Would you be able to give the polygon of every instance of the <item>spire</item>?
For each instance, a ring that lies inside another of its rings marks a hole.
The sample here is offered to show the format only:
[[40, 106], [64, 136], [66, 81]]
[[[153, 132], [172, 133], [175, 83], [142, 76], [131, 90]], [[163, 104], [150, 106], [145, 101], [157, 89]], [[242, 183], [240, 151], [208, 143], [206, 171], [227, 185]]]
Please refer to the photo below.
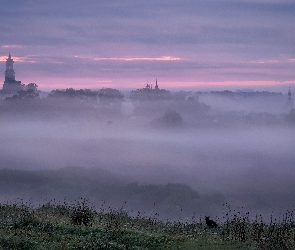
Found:
[[289, 86], [288, 96], [289, 96], [288, 100], [291, 101], [291, 94], [292, 96], [291, 92], [291, 88]]
[[10, 51], [7, 59], [6, 62], [6, 70], [4, 74], [5, 74], [5, 83], [8, 83], [15, 82], [15, 73], [13, 69], [13, 66], [14, 62], [12, 58], [11, 57]]
[[156, 82], [155, 89], [159, 89], [157, 81], [157, 79], [156, 77]]

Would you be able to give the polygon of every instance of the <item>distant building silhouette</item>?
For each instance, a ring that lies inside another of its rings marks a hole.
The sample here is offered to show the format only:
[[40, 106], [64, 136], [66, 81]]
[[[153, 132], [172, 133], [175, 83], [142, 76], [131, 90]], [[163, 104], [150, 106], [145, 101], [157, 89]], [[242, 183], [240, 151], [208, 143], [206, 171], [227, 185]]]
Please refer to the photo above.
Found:
[[130, 99], [134, 101], [150, 101], [163, 100], [167, 100], [172, 98], [170, 91], [164, 89], [160, 89], [158, 85], [157, 78], [156, 80], [156, 84], [154, 88], [153, 89], [152, 85], [147, 83], [145, 87], [144, 88], [131, 91], [130, 95]]
[[159, 90], [159, 86], [158, 85], [157, 80], [156, 78], [156, 82], [155, 89], [158, 90]]
[[6, 70], [4, 74], [5, 74], [5, 79], [2, 90], [3, 93], [9, 93], [9, 94], [18, 92], [18, 91], [23, 89], [24, 88], [24, 84], [21, 83], [21, 81], [16, 81], [15, 78], [15, 72], [13, 68], [14, 61], [13, 60], [11, 57], [11, 56], [10, 52], [6, 61]]
[[291, 101], [292, 101], [291, 94], [292, 96], [291, 91], [290, 87], [289, 86], [288, 96], [288, 100]]

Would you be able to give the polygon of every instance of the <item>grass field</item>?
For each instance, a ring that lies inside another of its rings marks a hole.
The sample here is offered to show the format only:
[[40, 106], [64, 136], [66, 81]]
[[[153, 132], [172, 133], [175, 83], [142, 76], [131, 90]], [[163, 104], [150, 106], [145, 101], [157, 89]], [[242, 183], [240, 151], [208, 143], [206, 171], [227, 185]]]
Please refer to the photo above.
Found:
[[48, 203], [35, 207], [23, 202], [0, 205], [0, 249], [36, 249], [40, 250], [44, 249], [295, 249], [295, 229], [292, 212], [287, 212], [285, 217], [280, 221], [274, 220], [266, 224], [261, 217], [251, 221], [247, 213], [231, 212], [225, 214], [223, 222], [219, 222], [217, 228], [208, 228], [203, 218], [185, 223], [181, 222], [163, 221], [157, 219], [157, 214], [153, 217], [148, 217], [139, 213], [135, 216], [131, 216], [122, 209], [102, 208], [98, 210], [93, 209], [86, 200], [81, 199], [72, 204]]

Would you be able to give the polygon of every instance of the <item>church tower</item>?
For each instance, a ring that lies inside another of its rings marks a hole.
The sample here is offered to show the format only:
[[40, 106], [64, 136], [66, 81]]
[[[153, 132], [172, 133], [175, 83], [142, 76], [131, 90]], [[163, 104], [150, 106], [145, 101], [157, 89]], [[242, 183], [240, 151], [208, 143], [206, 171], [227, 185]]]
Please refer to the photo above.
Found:
[[12, 58], [11, 59], [11, 55], [9, 52], [9, 55], [6, 61], [6, 70], [4, 74], [5, 74], [5, 79], [4, 84], [14, 83], [15, 81], [15, 71], [13, 70], [13, 66], [14, 62]]
[[2, 90], [3, 93], [13, 94], [18, 92], [18, 91], [23, 89], [24, 86], [25, 85], [20, 82], [22, 81], [16, 81], [15, 78], [15, 72], [13, 68], [14, 61], [13, 60], [11, 57], [11, 56], [10, 52], [6, 61], [6, 69], [4, 74], [5, 76], [5, 78]]

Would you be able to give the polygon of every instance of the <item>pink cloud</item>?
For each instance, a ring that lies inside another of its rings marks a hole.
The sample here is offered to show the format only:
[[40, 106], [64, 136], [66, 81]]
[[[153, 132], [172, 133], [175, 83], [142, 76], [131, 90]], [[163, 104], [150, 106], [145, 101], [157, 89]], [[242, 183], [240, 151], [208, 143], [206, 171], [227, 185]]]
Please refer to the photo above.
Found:
[[8, 48], [6, 49], [15, 48], [22, 48], [25, 46], [19, 45], [2, 45], [1, 48]]
[[[26, 84], [30, 82], [34, 82], [38, 84], [40, 90], [49, 91], [53, 89], [63, 89], [67, 88], [82, 89], [92, 89], [92, 90], [104, 88], [129, 89], [134, 89], [143, 88], [146, 84], [146, 79], [141, 78], [124, 78], [118, 79], [80, 78], [68, 78], [58, 77], [54, 78], [50, 77], [31, 77], [33, 76], [23, 77], [20, 75], [17, 80], [22, 80], [22, 82]], [[176, 89], [197, 89], [207, 87], [213, 88], [217, 87], [226, 89], [227, 88], [255, 87], [259, 87], [268, 86], [266, 87], [286, 86], [293, 85], [295, 81], [237, 81], [177, 81], [169, 81], [169, 79], [165, 79], [163, 82], [160, 77], [158, 80], [159, 87], [162, 88], [171, 90]], [[150, 80], [149, 78], [149, 83], [154, 85], [155, 79]]]
[[253, 61], [252, 61], [249, 63], [256, 64], [273, 64], [280, 63], [280, 60], [275, 59], [271, 59], [265, 60], [261, 59], [263, 60]]
[[294, 84], [294, 82], [290, 81], [281, 82], [273, 81], [212, 81], [208, 82], [202, 81], [193, 81], [189, 82], [187, 81], [185, 82], [161, 82], [161, 86], [166, 87], [204, 87], [208, 86], [212, 87], [217, 86], [274, 86], [279, 84], [283, 85]]
[[[37, 62], [32, 59], [33, 58], [27, 57], [22, 57], [12, 56], [12, 60], [13, 58], [14, 62], [25, 63], [23, 62], [28, 63], [33, 63]], [[6, 62], [6, 61], [8, 57], [8, 55], [2, 55], [4, 56], [0, 56], [0, 62]]]
[[0, 62], [5, 62], [7, 58], [7, 56], [0, 56]]
[[113, 84], [112, 80], [106, 79], [90, 78], [86, 78], [80, 79], [82, 78], [52, 77], [47, 77], [40, 75], [36, 76], [36, 74], [33, 79], [32, 76], [21, 77], [22, 81], [25, 83], [33, 82], [37, 84], [39, 89], [42, 90], [49, 91], [55, 89], [64, 89], [68, 88], [81, 89], [99, 89], [104, 87], [117, 88], [118, 88], [118, 85]]
[[164, 56], [160, 57], [122, 57], [116, 58], [118, 57], [106, 58], [94, 58], [94, 60], [99, 61], [176, 61], [183, 60], [182, 58], [170, 56]]

